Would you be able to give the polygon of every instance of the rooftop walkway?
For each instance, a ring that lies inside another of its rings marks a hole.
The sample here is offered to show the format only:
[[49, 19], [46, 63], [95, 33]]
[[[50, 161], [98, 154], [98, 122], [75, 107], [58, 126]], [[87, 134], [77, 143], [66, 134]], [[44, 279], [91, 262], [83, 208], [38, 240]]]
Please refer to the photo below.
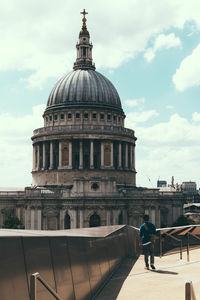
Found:
[[183, 259], [179, 260], [179, 253], [168, 255], [161, 258], [155, 256], [155, 262], [156, 270], [154, 271], [144, 269], [143, 255], [140, 256], [137, 261], [134, 262], [130, 259], [126, 259], [95, 300], [132, 300], [136, 299], [143, 300], [185, 300], [185, 285], [186, 281], [191, 280], [193, 283], [196, 299], [200, 299], [200, 249], [195, 249], [190, 251], [190, 262], [187, 262], [187, 257], [186, 252], [183, 252]]

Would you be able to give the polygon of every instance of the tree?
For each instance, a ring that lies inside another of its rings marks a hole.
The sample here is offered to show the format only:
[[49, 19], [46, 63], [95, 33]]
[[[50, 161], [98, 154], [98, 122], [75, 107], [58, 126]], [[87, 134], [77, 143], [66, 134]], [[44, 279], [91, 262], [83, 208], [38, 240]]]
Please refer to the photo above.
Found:
[[177, 226], [193, 225], [197, 224], [196, 223], [196, 222], [188, 217], [187, 217], [183, 215], [181, 215], [172, 226], [176, 227]]
[[12, 213], [8, 213], [6, 216], [6, 217], [3, 223], [3, 228], [10, 229], [23, 229], [23, 226], [21, 222], [18, 218], [19, 217], [14, 216]]

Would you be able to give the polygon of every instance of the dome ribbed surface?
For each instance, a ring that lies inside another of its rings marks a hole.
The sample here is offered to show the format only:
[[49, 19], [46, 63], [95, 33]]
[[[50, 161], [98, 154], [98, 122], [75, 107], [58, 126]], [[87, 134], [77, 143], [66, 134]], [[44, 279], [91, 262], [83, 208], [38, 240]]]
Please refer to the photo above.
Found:
[[86, 70], [78, 69], [80, 70], [73, 71], [60, 79], [52, 90], [49, 97], [46, 110], [50, 109], [62, 107], [92, 107], [105, 107], [114, 108], [122, 111], [120, 98], [115, 88], [111, 82], [105, 77], [101, 74], [95, 71], [90, 69]]

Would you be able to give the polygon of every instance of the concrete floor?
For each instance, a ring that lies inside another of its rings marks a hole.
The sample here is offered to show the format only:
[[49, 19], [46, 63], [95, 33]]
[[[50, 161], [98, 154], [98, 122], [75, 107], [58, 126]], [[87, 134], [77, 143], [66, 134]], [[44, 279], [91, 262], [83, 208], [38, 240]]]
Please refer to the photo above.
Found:
[[143, 257], [142, 254], [136, 262], [134, 262], [130, 259], [126, 259], [96, 299], [97, 300], [141, 300], [185, 300], [185, 285], [186, 281], [191, 280], [193, 284], [196, 297], [197, 300], [200, 299], [200, 249], [190, 250], [190, 262], [187, 262], [186, 252], [183, 252], [183, 258], [181, 261], [178, 253], [165, 256], [161, 258], [155, 257], [155, 261], [156, 271], [149, 271], [144, 269], [144, 264]]

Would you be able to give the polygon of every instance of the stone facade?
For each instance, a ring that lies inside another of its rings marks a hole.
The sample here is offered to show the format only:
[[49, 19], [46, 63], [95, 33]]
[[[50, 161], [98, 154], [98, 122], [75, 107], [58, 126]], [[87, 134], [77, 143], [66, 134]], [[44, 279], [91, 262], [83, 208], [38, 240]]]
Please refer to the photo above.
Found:
[[169, 226], [182, 214], [184, 199], [182, 192], [163, 194], [157, 189], [136, 188], [135, 154], [136, 139], [134, 131], [124, 127], [125, 115], [122, 108], [119, 96], [115, 88], [109, 80], [95, 70], [95, 66], [92, 60], [92, 45], [84, 16], [77, 46], [77, 58], [74, 64], [74, 70], [60, 79], [51, 92], [43, 115], [44, 121], [44, 127], [35, 129], [32, 137], [33, 145], [33, 167], [32, 171], [33, 185], [22, 192], [0, 192], [1, 213], [0, 220], [2, 226], [7, 212], [12, 211], [21, 221], [26, 229], [44, 230], [78, 228], [103, 225], [129, 224], [138, 227], [141, 223], [143, 214], [148, 213], [157, 227], [164, 226]]

